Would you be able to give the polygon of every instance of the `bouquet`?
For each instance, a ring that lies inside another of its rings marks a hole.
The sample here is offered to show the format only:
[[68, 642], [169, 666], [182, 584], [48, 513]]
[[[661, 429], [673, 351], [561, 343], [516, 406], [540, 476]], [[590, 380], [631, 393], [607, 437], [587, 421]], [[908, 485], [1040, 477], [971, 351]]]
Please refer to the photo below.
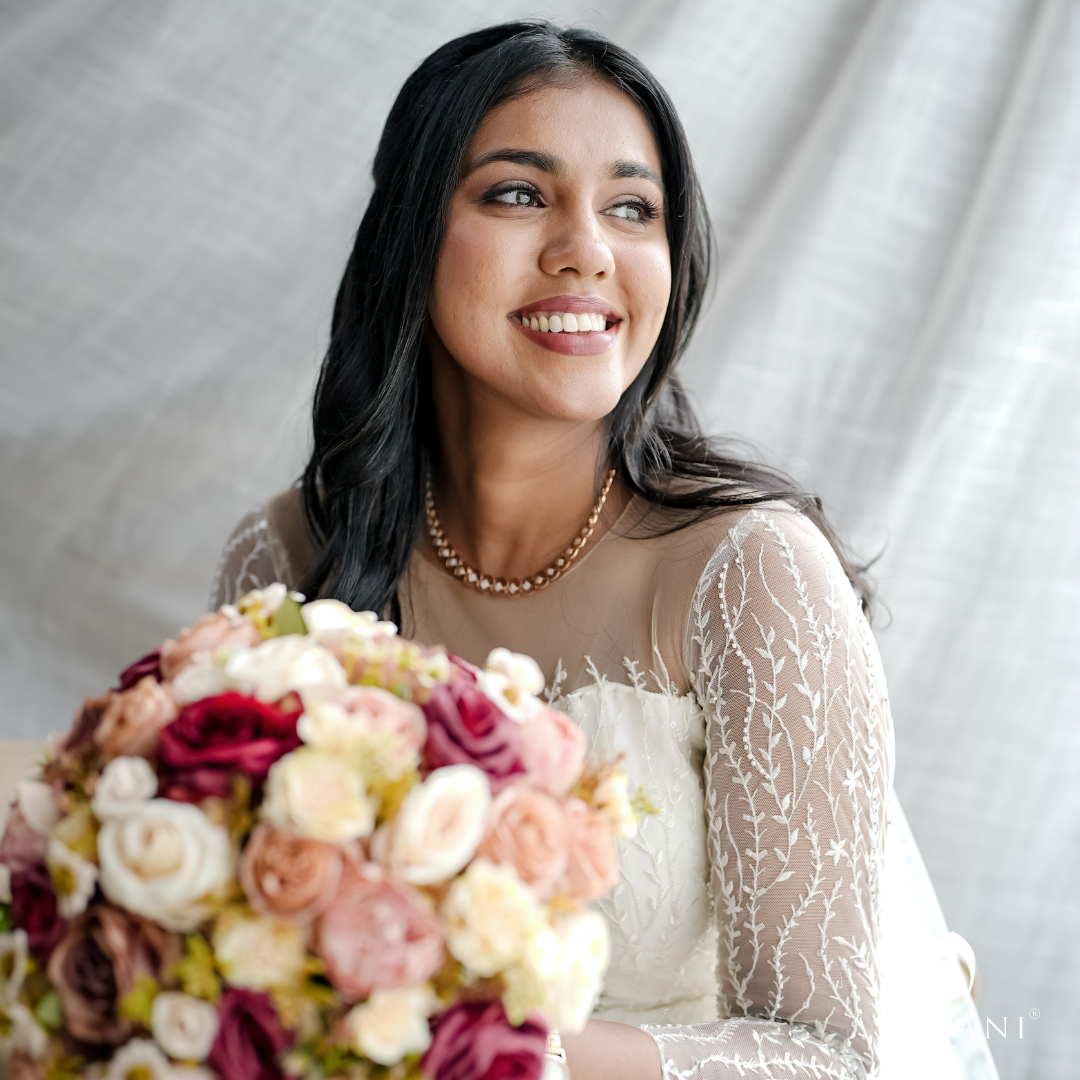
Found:
[[115, 690], [84, 702], [68, 735], [52, 743], [36, 779], [22, 781], [0, 849], [10, 886], [0, 913], [0, 1032], [15, 1080], [275, 1080], [282, 1077], [425, 1077], [442, 1080], [538, 1078], [549, 1029], [581, 1030], [595, 1002], [610, 949], [605, 922], [585, 905], [608, 891], [618, 877], [614, 837], [632, 835], [637, 815], [618, 763], [585, 764], [581, 731], [539, 697], [544, 679], [532, 659], [496, 648], [483, 669], [398, 636], [395, 625], [328, 599], [310, 603], [276, 583], [208, 615], [124, 671]]

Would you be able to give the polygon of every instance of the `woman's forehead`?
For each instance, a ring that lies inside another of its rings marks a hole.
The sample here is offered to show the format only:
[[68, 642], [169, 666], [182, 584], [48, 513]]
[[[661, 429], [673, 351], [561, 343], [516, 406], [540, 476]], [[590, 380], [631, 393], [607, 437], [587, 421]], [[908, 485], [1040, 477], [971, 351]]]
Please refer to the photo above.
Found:
[[466, 174], [493, 160], [512, 160], [511, 151], [546, 154], [549, 163], [564, 166], [575, 172], [586, 166], [592, 171], [613, 173], [619, 165], [619, 176], [646, 175], [636, 165], [645, 166], [658, 183], [661, 170], [655, 139], [643, 113], [631, 98], [605, 81], [595, 78], [584, 78], [567, 85], [544, 85], [514, 98], [493, 110], [484, 120], [468, 148], [464, 170]]

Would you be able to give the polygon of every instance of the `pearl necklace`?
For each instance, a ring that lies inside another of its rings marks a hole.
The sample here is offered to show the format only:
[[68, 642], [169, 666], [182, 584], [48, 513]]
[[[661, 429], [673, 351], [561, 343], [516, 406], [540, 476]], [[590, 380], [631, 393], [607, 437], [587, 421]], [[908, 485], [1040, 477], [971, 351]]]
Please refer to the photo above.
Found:
[[617, 470], [611, 469], [608, 474], [599, 498], [587, 521], [574, 541], [545, 569], [538, 574], [520, 579], [493, 578], [467, 565], [446, 538], [436, 510], [430, 476], [427, 480], [425, 505], [429, 535], [439, 558], [450, 573], [464, 584], [481, 592], [510, 596], [539, 591], [558, 579], [567, 571], [581, 553], [593, 532], [612, 485]]

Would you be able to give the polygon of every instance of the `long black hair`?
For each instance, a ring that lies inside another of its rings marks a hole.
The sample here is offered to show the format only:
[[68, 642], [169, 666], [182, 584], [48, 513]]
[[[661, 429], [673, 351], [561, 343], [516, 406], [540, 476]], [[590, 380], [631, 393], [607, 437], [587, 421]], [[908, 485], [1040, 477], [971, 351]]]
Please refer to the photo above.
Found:
[[426, 472], [437, 451], [425, 340], [429, 298], [445, 224], [467, 147], [487, 114], [515, 96], [542, 85], [587, 76], [603, 79], [630, 97], [642, 111], [657, 144], [665, 188], [665, 217], [672, 272], [671, 294], [661, 332], [643, 368], [607, 419], [606, 468], [615, 467], [623, 483], [652, 503], [670, 509], [665, 528], [681, 527], [727, 508], [783, 499], [808, 515], [828, 537], [865, 604], [869, 593], [823, 515], [820, 503], [782, 473], [739, 456], [703, 434], [673, 370], [701, 310], [709, 269], [711, 242], [709, 224], [684, 131], [670, 99], [653, 75], [631, 54], [594, 32], [529, 21], [501, 24], [456, 38], [430, 55], [406, 81], [389, 114], [374, 161], [374, 189], [336, 297], [329, 345], [313, 400], [314, 449], [302, 481], [304, 512], [320, 553], [302, 587], [308, 595], [335, 596], [355, 608], [398, 613], [397, 592], [422, 526]]

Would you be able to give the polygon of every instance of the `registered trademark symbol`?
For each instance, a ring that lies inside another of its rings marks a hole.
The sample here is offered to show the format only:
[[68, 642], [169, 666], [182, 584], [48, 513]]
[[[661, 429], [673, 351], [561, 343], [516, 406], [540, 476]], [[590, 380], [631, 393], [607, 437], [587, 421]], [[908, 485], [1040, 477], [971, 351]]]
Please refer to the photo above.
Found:
[[1029, 1017], [1032, 1019], [1037, 1019], [1041, 1016], [1039, 1008], [1032, 1008], [1029, 1012]]

